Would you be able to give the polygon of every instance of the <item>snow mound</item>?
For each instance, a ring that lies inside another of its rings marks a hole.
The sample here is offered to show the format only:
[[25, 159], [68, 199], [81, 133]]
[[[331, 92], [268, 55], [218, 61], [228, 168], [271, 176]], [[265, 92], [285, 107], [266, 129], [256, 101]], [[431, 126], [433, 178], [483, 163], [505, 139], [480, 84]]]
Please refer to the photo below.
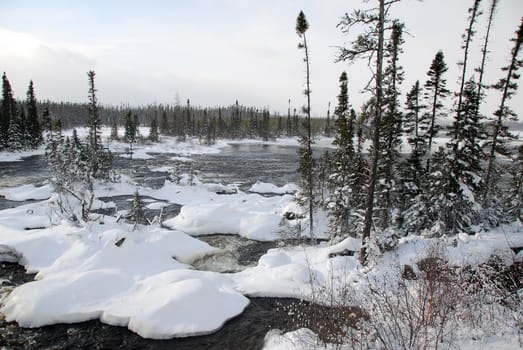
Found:
[[287, 184], [280, 187], [270, 183], [266, 183], [258, 181], [250, 187], [249, 192], [259, 193], [266, 194], [293, 194], [298, 191], [298, 186], [294, 184]]
[[[37, 327], [50, 324], [79, 322], [97, 318], [109, 324], [125, 326], [143, 337], [161, 339], [211, 333], [221, 327], [225, 321], [241, 313], [248, 304], [248, 299], [233, 289], [233, 281], [227, 276], [193, 270], [189, 264], [206, 255], [216, 253], [218, 249], [178, 231], [171, 231], [157, 227], [145, 227], [133, 232], [129, 226], [116, 223], [108, 217], [103, 225], [92, 223], [87, 229], [64, 223], [46, 229], [21, 230], [22, 223], [8, 227], [0, 225], [0, 240], [5, 258], [21, 257], [21, 261], [29, 272], [38, 272], [35, 281], [19, 286], [8, 296], [0, 310], [8, 322], [15, 321], [24, 327]], [[1, 211], [0, 216], [4, 216], [6, 211]]]
[[48, 184], [38, 187], [31, 184], [23, 185], [18, 187], [2, 189], [0, 191], [0, 196], [4, 196], [8, 200], [16, 201], [35, 200], [41, 200], [49, 198], [51, 195], [52, 190], [52, 186]]

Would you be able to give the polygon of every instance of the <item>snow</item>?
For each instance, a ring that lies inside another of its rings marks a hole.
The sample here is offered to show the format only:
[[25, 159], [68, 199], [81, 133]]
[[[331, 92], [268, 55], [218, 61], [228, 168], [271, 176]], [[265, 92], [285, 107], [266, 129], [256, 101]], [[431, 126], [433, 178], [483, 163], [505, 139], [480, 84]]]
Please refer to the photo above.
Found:
[[280, 187], [270, 183], [266, 183], [258, 181], [250, 187], [249, 192], [259, 193], [266, 194], [292, 194], [298, 191], [298, 186], [295, 184], [287, 184]]
[[41, 146], [41, 147], [35, 150], [25, 151], [10, 152], [4, 151], [5, 152], [0, 152], [0, 162], [10, 162], [21, 161], [25, 158], [32, 156], [45, 154], [45, 150], [43, 146]]
[[30, 184], [28, 185], [23, 185], [18, 187], [10, 188], [0, 189], [0, 196], [4, 196], [6, 199], [14, 201], [37, 200], [47, 199], [51, 196], [52, 188], [51, 184], [46, 184], [42, 186], [35, 186]]
[[[49, 185], [40, 186], [26, 185], [0, 190], [0, 195], [15, 201], [34, 199], [40, 201], [0, 211], [0, 261], [19, 261], [30, 272], [37, 273], [35, 281], [17, 287], [4, 301], [0, 311], [8, 321], [15, 321], [24, 327], [35, 327], [62, 322], [69, 323], [97, 319], [108, 324], [126, 327], [144, 337], [158, 339], [206, 334], [217, 330], [229, 319], [243, 312], [249, 301], [245, 296], [310, 298], [326, 284], [335, 289], [348, 283], [357, 290], [369, 276], [378, 278], [408, 264], [416, 270], [416, 261], [439, 242], [450, 264], [476, 266], [486, 261], [493, 255], [500, 256], [507, 265], [515, 258], [510, 248], [523, 246], [522, 224], [503, 225], [493, 230], [439, 240], [415, 236], [400, 239], [397, 250], [380, 255], [372, 268], [363, 268], [358, 261], [359, 239], [349, 238], [335, 244], [325, 242], [311, 246], [303, 245], [271, 249], [261, 257], [256, 265], [235, 273], [221, 273], [195, 270], [192, 265], [197, 260], [221, 251], [198, 239], [200, 235], [223, 233], [260, 241], [280, 240], [286, 225], [293, 226], [298, 222], [281, 220], [286, 212], [301, 212], [292, 195], [297, 185], [289, 184], [280, 187], [269, 183], [257, 182], [245, 193], [232, 184], [204, 184], [197, 178], [193, 178], [191, 187], [188, 175], [184, 175], [179, 184], [167, 182], [160, 190], [137, 186], [128, 176], [121, 175], [119, 182], [106, 184], [96, 183], [96, 196], [132, 195], [137, 188], [141, 194], [155, 199], [147, 200], [147, 208], [155, 210], [174, 203], [182, 205], [179, 215], [162, 223], [169, 229], [157, 226], [138, 226], [137, 230], [125, 223], [117, 223], [115, 218], [105, 217], [81, 226], [59, 219], [52, 204], [55, 198]], [[194, 140], [176, 144], [164, 136], [160, 144], [137, 144], [135, 157], [147, 157], [154, 152], [180, 154], [178, 161], [190, 161], [191, 154], [217, 152], [226, 142], [211, 146], [201, 145]], [[307, 349], [317, 347], [319, 343], [316, 335], [307, 328], [285, 333], [274, 330], [267, 334], [264, 349]], [[460, 344], [464, 349], [483, 348], [517, 348], [517, 337], [509, 332], [506, 337], [493, 335], [477, 341], [465, 338]], [[315, 231], [320, 238], [327, 235], [327, 219], [324, 212], [318, 212]], [[120, 142], [111, 142], [111, 149], [125, 152], [128, 144]], [[281, 139], [269, 142], [293, 145], [293, 139]], [[315, 145], [326, 146], [333, 140], [322, 138]], [[153, 171], [169, 172], [173, 167], [153, 167]], [[112, 205], [96, 201], [95, 208]], [[306, 233], [307, 219], [302, 219], [300, 223]], [[264, 196], [260, 194], [279, 194], [279, 196]]]

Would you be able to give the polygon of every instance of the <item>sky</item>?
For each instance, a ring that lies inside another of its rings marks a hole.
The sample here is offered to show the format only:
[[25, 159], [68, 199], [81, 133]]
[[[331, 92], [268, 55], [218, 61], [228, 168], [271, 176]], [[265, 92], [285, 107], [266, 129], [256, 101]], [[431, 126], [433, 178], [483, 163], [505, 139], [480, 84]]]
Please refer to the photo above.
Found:
[[[295, 31], [295, 21], [300, 10], [304, 11], [310, 26], [306, 34], [310, 51], [311, 71], [311, 107], [313, 116], [325, 116], [330, 101], [332, 113], [339, 90], [338, 78], [342, 71], [348, 71], [350, 102], [357, 111], [370, 96], [361, 92], [371, 75], [366, 62], [335, 62], [338, 49], [355, 38], [357, 31], [344, 35], [337, 26], [344, 13], [373, 4], [376, 0], [287, 0], [46, 0], [0, 0], [0, 72], [5, 71], [17, 98], [23, 99], [30, 79], [34, 81], [37, 98], [58, 101], [87, 102], [87, 71], [95, 69], [99, 103], [116, 105], [171, 104], [190, 100], [192, 105], [205, 106], [231, 105], [237, 100], [242, 104], [286, 114], [290, 99], [292, 108], [300, 109], [306, 100], [302, 93], [305, 86], [305, 65], [302, 51], [297, 48], [299, 38]], [[437, 51], [442, 49], [450, 70], [446, 74], [449, 89], [456, 91], [459, 74], [458, 61], [462, 58], [461, 37], [467, 25], [467, 10], [473, 0], [403, 0], [392, 8], [391, 16], [404, 22], [408, 31], [400, 61], [405, 70], [401, 101], [416, 80], [425, 81], [428, 68]], [[510, 41], [519, 25], [523, 10], [523, 0], [500, 0], [494, 21], [485, 81], [494, 84], [502, 75], [500, 68], [508, 64], [513, 45]], [[479, 66], [487, 12], [491, 0], [483, 0], [484, 15], [480, 19], [476, 36], [471, 49], [471, 68]], [[492, 113], [500, 103], [499, 93], [491, 90], [481, 110], [486, 114]], [[523, 93], [518, 93], [509, 104], [518, 114], [523, 115]]]

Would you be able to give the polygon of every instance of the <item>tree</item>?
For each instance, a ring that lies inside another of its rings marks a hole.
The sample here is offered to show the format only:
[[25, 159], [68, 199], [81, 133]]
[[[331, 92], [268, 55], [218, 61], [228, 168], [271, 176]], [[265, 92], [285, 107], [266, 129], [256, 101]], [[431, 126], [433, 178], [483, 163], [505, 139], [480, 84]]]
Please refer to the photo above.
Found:
[[399, 63], [399, 55], [402, 51], [401, 46], [404, 42], [402, 37], [403, 33], [403, 25], [397, 21], [393, 21], [391, 37], [386, 46], [385, 55], [387, 59], [387, 66], [384, 72], [384, 82], [385, 87], [383, 93], [384, 112], [380, 127], [380, 158], [378, 165], [377, 175], [380, 179], [377, 193], [378, 203], [381, 203], [381, 224], [382, 228], [388, 227], [392, 222], [392, 212], [397, 203], [398, 181], [397, 167], [399, 163], [401, 140], [402, 114], [399, 110], [399, 86], [403, 80], [403, 70]]
[[443, 78], [443, 74], [448, 70], [448, 68], [444, 60], [444, 54], [440, 49], [436, 54], [427, 73], [429, 78], [424, 85], [425, 92], [424, 96], [430, 109], [428, 113], [429, 125], [425, 138], [426, 138], [428, 156], [426, 166], [426, 172], [430, 174], [430, 161], [434, 137], [436, 137], [440, 128], [436, 121], [443, 107], [442, 99], [448, 96], [450, 92], [446, 87], [446, 79]]
[[[474, 0], [473, 6], [468, 9], [469, 15], [469, 24], [463, 36], [464, 42], [462, 46], [463, 52], [463, 60], [460, 64], [462, 68], [460, 79], [460, 89], [458, 95], [458, 101], [456, 111], [457, 115], [456, 118], [459, 119], [461, 118], [461, 114], [463, 110], [462, 106], [466, 81], [467, 67], [469, 55], [469, 50], [472, 39], [475, 33], [474, 25], [477, 21], [477, 19], [481, 13], [479, 7], [481, 0]], [[460, 132], [456, 130], [453, 132], [457, 133]], [[459, 125], [459, 122], [454, 125]]]
[[493, 179], [492, 175], [494, 171], [494, 166], [497, 153], [504, 155], [508, 153], [505, 145], [507, 141], [514, 137], [508, 131], [508, 129], [504, 123], [508, 119], [516, 119], [516, 115], [506, 104], [516, 92], [518, 86], [515, 81], [521, 76], [516, 72], [523, 66], [523, 59], [519, 59], [519, 55], [523, 41], [523, 17], [516, 33], [516, 38], [510, 39], [515, 43], [511, 53], [511, 59], [509, 65], [502, 68], [506, 75], [498, 81], [499, 82], [492, 87], [502, 92], [501, 102], [499, 107], [494, 114], [495, 119], [493, 127], [491, 128], [490, 143], [490, 151], [487, 158], [488, 162], [485, 178], [485, 183], [484, 200], [487, 199], [491, 190]]
[[354, 156], [354, 146], [353, 142], [354, 134], [354, 121], [352, 117], [349, 113], [348, 92], [348, 80], [346, 72], [343, 72], [339, 78], [340, 86], [340, 92], [338, 96], [338, 103], [335, 109], [335, 134], [333, 144], [336, 148], [332, 157], [332, 163], [334, 167], [333, 173], [329, 177], [329, 183], [330, 195], [327, 206], [329, 213], [331, 237], [343, 237], [348, 234], [350, 226], [349, 222], [352, 206], [352, 194], [351, 177], [353, 173], [352, 169]]
[[411, 147], [411, 151], [404, 168], [403, 175], [404, 182], [408, 183], [411, 196], [405, 193], [409, 197], [418, 195], [421, 189], [421, 178], [424, 176], [425, 172], [422, 166], [422, 159], [425, 155], [427, 150], [427, 143], [425, 138], [423, 137], [429, 128], [429, 122], [428, 115], [422, 113], [424, 106], [421, 102], [421, 90], [419, 81], [416, 81], [407, 95], [405, 106], [406, 111], [403, 122], [403, 130]]
[[342, 48], [338, 58], [339, 62], [347, 60], [352, 61], [360, 57], [367, 58], [375, 68], [373, 79], [375, 83], [373, 90], [375, 103], [376, 107], [374, 116], [372, 134], [372, 150], [370, 160], [369, 178], [367, 192], [365, 207], [365, 215], [362, 233], [362, 246], [360, 254], [360, 260], [363, 265], [366, 265], [368, 258], [368, 245], [370, 238], [374, 206], [374, 198], [377, 176], [376, 176], [379, 157], [380, 127], [383, 109], [383, 70], [386, 16], [391, 6], [400, 0], [391, 0], [387, 2], [384, 0], [379, 0], [378, 8], [365, 11], [359, 10], [354, 11], [352, 15], [346, 14], [338, 25], [344, 33], [348, 33], [350, 29], [358, 25], [362, 25], [365, 27], [364, 32], [357, 37], [349, 48]]
[[482, 89], [484, 86], [483, 81], [486, 63], [486, 60], [488, 52], [488, 46], [490, 33], [495, 12], [497, 6], [498, 0], [492, 0], [489, 12], [489, 16], [487, 26], [487, 28], [482, 49], [482, 58], [480, 67], [475, 70], [480, 73], [478, 81], [478, 99], [475, 113], [479, 115], [480, 107], [481, 103], [483, 99], [483, 94]]
[[110, 140], [117, 140], [119, 139], [118, 132], [118, 124], [116, 119], [115, 117], [111, 124]]
[[41, 145], [43, 141], [42, 134], [42, 129], [38, 119], [37, 103], [34, 92], [34, 87], [31, 79], [27, 92], [27, 97], [26, 101], [27, 111], [27, 133], [29, 137], [29, 144], [31, 148], [36, 148]]
[[147, 224], [148, 222], [147, 218], [145, 214], [145, 205], [137, 189], [136, 190], [133, 196], [133, 200], [131, 205], [131, 209], [126, 217], [134, 223], [133, 230], [137, 229], [138, 225], [143, 224]]
[[167, 117], [167, 112], [164, 110], [162, 113], [159, 130], [161, 134], [167, 134], [170, 128], [169, 125]]
[[301, 146], [299, 150], [300, 162], [299, 171], [301, 175], [301, 185], [303, 194], [300, 200], [301, 204], [308, 206], [309, 226], [309, 233], [311, 238], [313, 238], [313, 230], [314, 224], [313, 220], [314, 208], [314, 188], [313, 177], [314, 163], [312, 147], [312, 139], [310, 105], [311, 105], [310, 96], [310, 78], [309, 55], [306, 37], [306, 31], [310, 27], [302, 10], [296, 19], [296, 31], [298, 35], [302, 40], [297, 47], [304, 50], [304, 60], [306, 67], [306, 87], [304, 94], [307, 99], [307, 104], [303, 109], [306, 116], [304, 124], [306, 131], [300, 138], [300, 142]]
[[4, 72], [2, 76], [2, 99], [0, 105], [0, 136], [1, 148], [6, 149], [9, 147], [9, 129], [11, 121], [16, 113], [16, 102], [14, 99], [12, 91], [11, 86], [5, 72]]
[[481, 188], [482, 171], [481, 164], [483, 154], [479, 141], [485, 137], [479, 116], [475, 114], [477, 103], [477, 85], [473, 80], [469, 80], [465, 85], [463, 93], [462, 110], [456, 116], [449, 133], [450, 139], [447, 145], [448, 152], [439, 156], [438, 166], [434, 170], [438, 173], [431, 187], [436, 194], [440, 194], [440, 198], [432, 198], [430, 202], [441, 209], [440, 221], [442, 225], [442, 230], [446, 233], [456, 234], [460, 231], [469, 232], [472, 224], [478, 222], [478, 206], [476, 201]]
[[137, 133], [137, 126], [135, 122], [135, 118], [132, 117], [131, 111], [128, 111], [125, 117], [125, 133], [124, 137], [127, 142], [129, 143], [130, 147], [130, 152], [132, 158], [133, 150], [133, 146], [136, 141]]
[[151, 140], [153, 142], [158, 142], [159, 138], [158, 127], [158, 123], [156, 118], [153, 118], [151, 122], [149, 136], [149, 140]]

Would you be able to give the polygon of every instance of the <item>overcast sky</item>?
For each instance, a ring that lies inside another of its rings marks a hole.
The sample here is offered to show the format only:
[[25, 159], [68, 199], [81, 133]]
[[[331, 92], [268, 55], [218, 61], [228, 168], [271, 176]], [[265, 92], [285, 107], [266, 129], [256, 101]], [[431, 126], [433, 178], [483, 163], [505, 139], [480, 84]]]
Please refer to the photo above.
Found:
[[[0, 71], [5, 71], [18, 98], [24, 98], [29, 80], [33, 79], [38, 99], [83, 102], [87, 100], [87, 70], [96, 70], [99, 102], [103, 104], [124, 104], [175, 103], [177, 94], [182, 104], [188, 97], [194, 106], [232, 105], [237, 98], [241, 104], [286, 113], [289, 97], [293, 108], [298, 108], [306, 102], [302, 94], [305, 68], [301, 50], [297, 49], [298, 37], [295, 32], [295, 19], [301, 9], [306, 14], [310, 27], [307, 33], [311, 60], [312, 108], [314, 115], [325, 115], [329, 100], [334, 106], [338, 92], [338, 77], [343, 70], [348, 70], [350, 101], [357, 110], [369, 96], [360, 93], [370, 74], [365, 64], [335, 63], [337, 48], [355, 37], [344, 36], [336, 26], [343, 14], [363, 5], [360, 0], [139, 0], [45, 0], [0, 0]], [[399, 59], [405, 70], [404, 90], [408, 90], [417, 79], [424, 83], [428, 68], [436, 52], [441, 49], [450, 68], [446, 76], [451, 89], [455, 89], [459, 73], [457, 63], [461, 57], [461, 36], [467, 24], [467, 10], [473, 0], [404, 0], [392, 10], [392, 15], [405, 22], [410, 34], [405, 36], [404, 54]], [[493, 84], [501, 75], [500, 68], [507, 64], [512, 46], [509, 39], [513, 37], [523, 14], [523, 0], [500, 0], [493, 28], [486, 81]], [[478, 26], [478, 32], [472, 48], [473, 57], [472, 66], [478, 67], [487, 9], [491, 0], [483, 0], [484, 13]], [[492, 91], [483, 109], [485, 113], [491, 113], [499, 102], [499, 95]], [[523, 92], [510, 102], [513, 109], [523, 116]]]

